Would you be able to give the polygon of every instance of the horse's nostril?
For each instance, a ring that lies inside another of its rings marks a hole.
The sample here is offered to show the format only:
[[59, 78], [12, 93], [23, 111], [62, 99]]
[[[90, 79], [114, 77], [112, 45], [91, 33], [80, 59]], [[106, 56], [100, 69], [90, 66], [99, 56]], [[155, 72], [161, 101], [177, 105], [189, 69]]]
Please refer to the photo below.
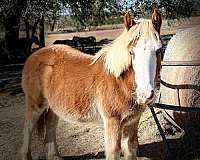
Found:
[[151, 90], [151, 93], [148, 99], [152, 99], [154, 96], [154, 92], [155, 91]]

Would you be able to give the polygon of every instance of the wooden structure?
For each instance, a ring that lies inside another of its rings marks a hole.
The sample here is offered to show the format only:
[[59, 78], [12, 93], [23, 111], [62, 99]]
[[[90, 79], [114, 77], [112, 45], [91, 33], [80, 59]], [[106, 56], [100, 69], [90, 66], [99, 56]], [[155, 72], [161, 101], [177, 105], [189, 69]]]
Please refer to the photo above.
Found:
[[[191, 107], [200, 106], [200, 44], [200, 29], [197, 27], [179, 31], [169, 42], [165, 52], [163, 65], [161, 79], [162, 79], [161, 84], [161, 94], [160, 103], [165, 104], [180, 106], [187, 106]], [[163, 112], [171, 117], [178, 125], [184, 129], [187, 129], [192, 122], [200, 119], [199, 113], [184, 113], [177, 111], [169, 111], [167, 110]]]

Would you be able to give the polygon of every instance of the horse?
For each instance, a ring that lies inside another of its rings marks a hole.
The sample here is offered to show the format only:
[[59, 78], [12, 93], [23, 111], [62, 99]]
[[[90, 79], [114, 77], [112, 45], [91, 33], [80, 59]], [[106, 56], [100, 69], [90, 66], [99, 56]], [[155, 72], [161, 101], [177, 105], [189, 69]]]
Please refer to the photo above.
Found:
[[62, 159], [58, 152], [56, 142], [56, 128], [59, 117], [68, 122], [79, 123], [99, 123], [103, 124], [105, 132], [105, 152], [107, 160], [119, 160], [121, 152], [123, 152], [125, 160], [136, 159], [138, 142], [137, 133], [139, 120], [146, 107], [154, 103], [156, 96], [156, 88], [155, 83], [160, 71], [160, 60], [157, 55], [162, 45], [159, 34], [162, 21], [158, 18], [162, 15], [155, 9], [150, 20], [142, 20], [136, 23], [128, 12], [124, 16], [124, 30], [120, 36], [110, 44], [104, 47], [94, 56], [88, 55], [66, 45], [56, 45], [48, 46], [37, 51], [29, 57], [25, 63], [22, 74], [22, 87], [25, 94], [26, 107], [23, 144], [21, 150], [23, 160], [31, 159], [31, 147], [30, 149], [32, 131], [36, 125], [42, 132], [45, 128], [45, 142], [47, 149], [47, 159], [52, 160], [56, 158]]
[[73, 40], [69, 40], [67, 39], [65, 40], [57, 40], [52, 43], [55, 44], [62, 44], [67, 45], [73, 47], [74, 47], [74, 43]]
[[74, 42], [74, 46], [77, 48], [78, 48], [80, 44], [81, 48], [81, 50], [84, 51], [85, 44], [87, 46], [93, 47], [93, 49], [96, 49], [96, 38], [93, 36], [86, 37], [82, 37], [74, 36], [72, 40]]

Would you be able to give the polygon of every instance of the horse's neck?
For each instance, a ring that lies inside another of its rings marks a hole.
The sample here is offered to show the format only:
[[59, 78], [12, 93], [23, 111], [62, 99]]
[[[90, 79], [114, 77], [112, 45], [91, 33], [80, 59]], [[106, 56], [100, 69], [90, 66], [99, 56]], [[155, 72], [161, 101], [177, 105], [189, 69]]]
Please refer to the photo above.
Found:
[[108, 73], [109, 73], [113, 75], [117, 78], [120, 77], [121, 74], [128, 69], [131, 64], [131, 57], [128, 50], [128, 45], [126, 46], [122, 41], [123, 39], [118, 38], [118, 39], [114, 41], [111, 45], [102, 50], [102, 52], [105, 52], [101, 55], [103, 55], [104, 66]]
[[97, 90], [97, 92], [95, 92], [95, 96], [100, 97], [103, 101], [102, 100], [102, 105], [107, 113], [108, 114], [113, 115], [118, 114], [122, 114], [122, 116], [128, 112], [131, 105], [134, 100], [134, 92], [133, 73], [132, 69], [130, 69], [125, 71], [117, 78], [113, 76], [113, 75], [103, 71], [102, 76], [98, 77]]
[[[103, 83], [102, 85], [113, 85], [113, 87], [126, 88], [126, 91], [124, 89], [124, 92], [126, 92], [130, 90], [133, 91], [135, 86], [134, 77], [134, 73], [132, 67], [130, 66], [117, 77], [111, 73], [105, 68], [104, 60], [103, 56], [102, 58], [101, 56], [95, 64], [94, 69], [99, 78], [99, 82], [101, 82], [101, 84], [103, 79]], [[111, 88], [111, 86], [106, 86], [109, 88]]]

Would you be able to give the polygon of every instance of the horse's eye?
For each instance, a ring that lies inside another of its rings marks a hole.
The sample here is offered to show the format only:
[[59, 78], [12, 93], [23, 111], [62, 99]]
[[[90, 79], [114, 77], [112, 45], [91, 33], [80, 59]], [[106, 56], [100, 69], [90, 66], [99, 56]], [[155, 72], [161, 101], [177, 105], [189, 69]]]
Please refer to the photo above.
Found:
[[130, 55], [134, 55], [134, 53], [132, 49], [130, 52], [129, 50]]
[[157, 40], [161, 40], [160, 36], [158, 35], [160, 34], [153, 33], [156, 35], [154, 35], [156, 39]]

